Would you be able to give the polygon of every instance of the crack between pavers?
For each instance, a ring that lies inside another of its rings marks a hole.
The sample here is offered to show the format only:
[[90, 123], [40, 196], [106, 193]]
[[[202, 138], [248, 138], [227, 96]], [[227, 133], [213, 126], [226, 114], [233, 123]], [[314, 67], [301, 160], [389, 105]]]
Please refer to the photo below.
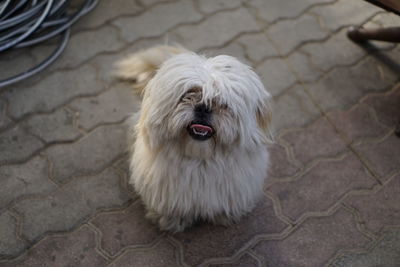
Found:
[[244, 253], [248, 253], [247, 252], [261, 241], [266, 240], [281, 240], [285, 238], [293, 231], [294, 227], [293, 227], [289, 225], [280, 232], [279, 233], [263, 234], [258, 234], [254, 236], [243, 244], [233, 255], [227, 257], [223, 257], [211, 258], [205, 260], [200, 264], [197, 266], [207, 266], [210, 264], [217, 263], [222, 260], [225, 261], [229, 261], [233, 259], [236, 260], [241, 257]]
[[281, 129], [275, 139], [279, 144], [285, 148], [285, 150], [287, 157], [288, 161], [300, 169], [304, 168], [304, 164], [297, 159], [295, 155], [293, 146], [288, 142], [284, 139], [283, 140], [283, 135], [288, 132], [289, 129], [285, 128], [287, 129]]
[[14, 233], [16, 238], [23, 243], [25, 247], [28, 247], [31, 243], [28, 239], [24, 238], [21, 234], [21, 230], [22, 226], [23, 217], [14, 210], [10, 208], [6, 208], [8, 209], [5, 209], [5, 212], [9, 213], [11, 217], [12, 216], [14, 218], [15, 222], [14, 227], [15, 225], [15, 231]]
[[246, 253], [247, 253], [250, 248], [254, 246], [256, 241], [254, 236], [253, 238], [246, 242], [245, 243], [241, 248], [232, 255], [231, 256], [219, 257], [210, 258], [204, 259], [201, 263], [196, 266], [200, 267], [204, 267], [209, 266], [212, 264], [231, 263], [233, 263], [237, 261]]
[[181, 242], [180, 242], [176, 239], [170, 234], [167, 234], [166, 236], [166, 240], [175, 247], [175, 257], [176, 263], [180, 266], [186, 267], [190, 267], [190, 265], [185, 262], [184, 257], [184, 248]]
[[[374, 241], [377, 239], [377, 235], [371, 231], [366, 227], [366, 223], [362, 218], [360, 211], [344, 202], [343, 199], [341, 204], [344, 209], [345, 209], [352, 214], [356, 223], [358, 231], [373, 241]], [[347, 193], [346, 199], [351, 193], [350, 191], [348, 195]]]
[[114, 21], [121, 18], [125, 18], [136, 17], [141, 15], [158, 6], [167, 4], [176, 3], [180, 1], [178, 0], [171, 0], [159, 2], [156, 2], [147, 6], [140, 2], [141, 1], [136, 1], [134, 0], [143, 9], [136, 12], [131, 13], [119, 14], [116, 16], [108, 19], [98, 25], [90, 27], [82, 27], [82, 28], [75, 31], [74, 34], [85, 32], [96, 31], [100, 29], [106, 25], [113, 22]]
[[331, 5], [339, 1], [337, 0], [332, 0], [334, 1], [323, 3], [315, 3], [308, 6], [303, 9], [298, 15], [285, 17], [279, 17], [274, 20], [270, 22], [269, 22], [260, 16], [259, 12], [261, 12], [256, 7], [248, 3], [244, 2], [243, 5], [247, 8], [252, 10], [253, 16], [255, 16], [258, 21], [262, 22], [262, 24], [265, 24], [268, 28], [278, 23], [278, 22], [285, 21], [296, 20], [303, 16], [305, 14], [314, 7]]
[[[106, 92], [107, 91], [112, 90], [112, 86], [108, 87], [106, 87], [106, 88], [95, 93], [89, 93], [79, 94], [72, 97], [52, 108], [47, 110], [28, 112], [18, 117], [15, 117], [11, 116], [10, 111], [6, 111], [8, 115], [12, 117], [15, 123], [17, 124], [25, 120], [27, 120], [36, 115], [49, 115], [68, 105], [77, 99], [82, 98], [98, 97], [100, 95]], [[0, 133], [3, 132], [2, 130]]]
[[279, 177], [274, 177], [274, 181], [268, 184], [268, 188], [274, 184], [279, 183], [286, 183], [295, 181], [300, 180], [302, 176], [313, 168], [317, 165], [324, 162], [340, 161], [351, 154], [350, 151], [343, 151], [333, 156], [321, 156], [314, 159], [305, 165], [304, 165], [300, 168], [299, 168], [297, 172], [291, 175]]
[[[332, 34], [336, 34], [337, 33], [343, 29], [352, 26], [354, 26], [354, 24], [345, 24], [341, 25], [334, 29], [330, 29], [326, 26], [324, 18], [319, 14], [314, 12], [312, 9], [316, 8], [314, 7], [308, 10], [309, 15], [310, 14], [312, 14], [320, 19], [320, 26], [324, 29], [332, 33]], [[380, 9], [376, 9], [373, 13], [360, 22], [359, 21], [356, 25], [360, 26], [370, 21], [376, 16], [383, 13], [387, 13], [385, 11]], [[340, 1], [336, 0], [334, 1], [336, 2], [332, 4], [334, 4]]]
[[283, 214], [282, 206], [279, 199], [272, 194], [268, 190], [264, 190], [264, 194], [267, 198], [271, 200], [273, 207], [274, 212], [276, 217], [283, 222], [289, 226], [293, 226], [296, 224], [290, 218]]
[[105, 251], [101, 248], [101, 241], [103, 237], [103, 233], [89, 221], [88, 220], [85, 224], [95, 233], [95, 251], [108, 261], [108, 265], [111, 261], [112, 263], [113, 258]]
[[[305, 128], [304, 128], [298, 127], [300, 128], [288, 128], [282, 129], [280, 135], [278, 136], [278, 140], [288, 148], [288, 154], [292, 161], [293, 162], [295, 162], [300, 165], [294, 165], [297, 166], [301, 166], [302, 169], [309, 169], [309, 166], [314, 165], [320, 162], [321, 161], [330, 160], [334, 160], [338, 159], [342, 157], [347, 153], [349, 152], [349, 144], [348, 144], [344, 142], [345, 146], [343, 150], [337, 152], [331, 155], [320, 155], [313, 158], [306, 162], [305, 163], [297, 159], [297, 158], [294, 152], [294, 148], [293, 145], [286, 140], [284, 139], [284, 135], [288, 134], [288, 133], [300, 131], [304, 131]], [[309, 127], [315, 123], [317, 123], [318, 120], [325, 119], [325, 117], [319, 117], [313, 122], [307, 125], [307, 127]]]
[[[76, 175], [71, 175], [67, 178], [65, 178], [65, 182], [59, 182], [61, 186], [59, 187], [63, 188], [66, 185], [77, 180], [85, 179], [86, 178], [99, 175], [106, 171], [110, 168], [113, 169], [113, 165], [117, 162], [122, 158], [124, 157], [126, 153], [124, 151], [124, 153], [117, 155], [101, 168], [95, 171], [92, 171], [87, 173]], [[53, 170], [51, 170], [50, 174], [53, 180], [54, 179]]]
[[115, 126], [123, 124], [128, 118], [129, 120], [129, 115], [123, 122], [117, 121], [119, 122], [100, 123], [89, 132], [85, 135], [83, 135], [79, 136], [72, 140], [64, 141], [53, 141], [48, 143], [44, 143], [42, 147], [34, 151], [27, 156], [21, 158], [17, 160], [13, 160], [9, 161], [5, 160], [1, 162], [0, 163], [0, 168], [1, 166], [10, 165], [16, 165], [23, 164], [27, 162], [36, 156], [43, 152], [46, 152], [47, 149], [54, 146], [61, 145], [67, 145], [76, 143], [87, 137], [90, 134], [95, 131], [99, 128], [104, 127]]
[[[267, 190], [267, 192], [272, 200], [273, 199], [274, 207], [275, 209], [275, 204], [279, 212], [282, 217], [287, 219], [293, 226], [298, 224], [298, 223], [307, 219], [308, 218], [316, 217], [320, 216], [324, 214], [330, 214], [332, 210], [336, 210], [338, 205], [342, 205], [345, 199], [357, 192], [370, 192], [377, 189], [381, 187], [372, 177], [368, 177], [375, 183], [369, 188], [357, 189], [350, 189], [344, 192], [339, 196], [337, 200], [332, 203], [328, 208], [318, 211], [306, 211], [299, 216], [296, 220], [292, 220], [289, 216], [284, 215], [280, 201], [276, 196]], [[302, 170], [295, 176], [291, 178], [276, 180], [268, 186], [278, 183], [288, 183], [299, 180], [301, 179], [303, 175], [321, 162], [325, 162], [341, 160], [352, 154], [350, 152], [346, 152], [346, 153], [335, 159], [329, 159], [321, 160], [310, 166], [306, 169]]]
[[246, 253], [257, 262], [257, 266], [260, 267], [264, 266], [263, 265], [263, 261], [262, 261], [260, 256], [258, 254], [251, 250], [247, 251]]
[[65, 237], [70, 234], [72, 234], [76, 232], [81, 230], [82, 228], [86, 227], [90, 229], [87, 224], [83, 223], [74, 229], [70, 231], [64, 232], [56, 232], [50, 233], [43, 238], [36, 242], [29, 242], [32, 244], [26, 248], [23, 252], [16, 256], [9, 259], [4, 260], [0, 259], [0, 263], [4, 262], [7, 263], [18, 261], [20, 259], [24, 257], [33, 249], [38, 246], [43, 242], [45, 242], [46, 239], [54, 237]]
[[233, 43], [239, 39], [243, 36], [248, 35], [261, 33], [260, 32], [259, 30], [249, 30], [247, 31], [243, 31], [238, 33], [228, 40], [222, 43], [222, 44], [210, 46], [205, 46], [198, 49], [199, 51], [204, 50], [216, 50], [224, 48], [227, 46], [228, 46]]
[[130, 245], [126, 246], [121, 249], [116, 253], [113, 255], [109, 254], [112, 256], [112, 261], [108, 264], [110, 265], [114, 263], [128, 253], [136, 251], [147, 251], [151, 250], [155, 247], [162, 241], [165, 236], [165, 234], [163, 233], [158, 236], [151, 242], [147, 244], [135, 245]]
[[[378, 121], [377, 115], [374, 109], [371, 107], [359, 101], [359, 102], [355, 104], [350, 108], [346, 110], [339, 110], [339, 112], [348, 113], [353, 111], [358, 108], [363, 106], [364, 104], [367, 109], [369, 117], [384, 129], [386, 129], [382, 131], [385, 132], [380, 136], [376, 137], [358, 137], [353, 139], [349, 136], [345, 135], [347, 139], [348, 137], [349, 145], [354, 147], [359, 146], [365, 144], [369, 144], [376, 143], [384, 137], [388, 135], [393, 131], [394, 131], [394, 127], [389, 127]], [[328, 112], [327, 111], [327, 116], [329, 116], [333, 117], [333, 113], [338, 112], [337, 110], [332, 110]]]
[[388, 226], [383, 228], [379, 235], [380, 236], [376, 236], [376, 239], [372, 240], [366, 247], [362, 248], [362, 247], [358, 248], [344, 249], [340, 249], [332, 258], [327, 261], [327, 265], [330, 264], [335, 264], [335, 261], [347, 255], [352, 254], [364, 254], [371, 253], [385, 237], [386, 233], [385, 230], [388, 229], [400, 229], [400, 226]]
[[[375, 171], [373, 165], [362, 153], [358, 151], [357, 146], [363, 145], [365, 143], [360, 140], [360, 141], [357, 145], [353, 144], [349, 145], [350, 150], [358, 157], [363, 164], [373, 176], [380, 185], [384, 185], [383, 184], [384, 179], [376, 172]], [[395, 130], [394, 127], [391, 130], [382, 137], [379, 138], [372, 142], [367, 143], [370, 144], [374, 144], [378, 143], [383, 142], [387, 139], [392, 135], [393, 135]]]
[[[351, 67], [357, 65], [359, 61], [366, 57], [370, 54], [378, 53], [381, 51], [388, 51], [392, 50], [396, 46], [385, 48], [370, 47], [367, 53], [352, 63], [346, 64], [338, 64], [331, 67], [325, 70], [320, 68], [313, 60], [309, 53], [302, 50], [302, 48], [310, 44], [322, 44], [328, 41], [344, 29], [352, 25], [348, 25], [340, 28], [332, 32], [327, 36], [319, 40], [309, 41], [307, 40], [302, 42], [289, 52], [287, 54], [279, 53], [282, 58], [287, 58], [297, 52], [301, 52], [304, 54], [309, 56], [309, 59], [312, 66], [313, 67], [324, 74], [326, 74], [330, 72], [334, 69], [341, 67]], [[370, 18], [369, 18], [360, 24], [364, 24], [368, 22]], [[379, 11], [374, 15], [379, 15], [380, 13]]]
[[394, 93], [398, 90], [400, 89], [400, 82], [398, 83], [396, 83], [390, 90], [383, 92], [372, 92], [368, 93], [361, 98], [357, 104], [358, 105], [365, 105], [369, 109], [371, 116], [374, 120], [374, 121], [385, 128], [394, 128], [385, 124], [379, 120], [377, 113], [374, 107], [367, 104], [364, 102], [369, 98], [387, 97], [388, 96]]
[[103, 126], [120, 125], [126, 123], [126, 121], [132, 116], [130, 115], [125, 115], [127, 116], [123, 116], [123, 118], [118, 120], [107, 122], [101, 122], [92, 126], [88, 128], [80, 124], [77, 125], [78, 129], [83, 130], [83, 131], [85, 134], [89, 134], [96, 129]]
[[[116, 172], [120, 179], [121, 180], [122, 178], [119, 172], [116, 171], [112, 165], [113, 163], [112, 161], [111, 163], [102, 169], [97, 172], [93, 173], [74, 176], [70, 177], [67, 182], [63, 183], [60, 183], [54, 179], [55, 178], [50, 177], [51, 173], [49, 173], [48, 178], [50, 181], [56, 185], [56, 189], [45, 194], [36, 193], [38, 194], [31, 194], [23, 196], [13, 200], [2, 209], [13, 209], [13, 210], [15, 214], [19, 214], [20, 213], [13, 208], [21, 202], [27, 200], [43, 200], [47, 198], [51, 194], [61, 190], [66, 186], [71, 183], [76, 182], [76, 180], [86, 179], [93, 176], [99, 175], [108, 170], [108, 169], [112, 169]], [[120, 184], [119, 184], [123, 190], [128, 195], [126, 196], [131, 196], [131, 192], [127, 190], [123, 189], [122, 185]], [[134, 197], [136, 198], [132, 198], [128, 199], [135, 202], [138, 197]], [[117, 162], [118, 158], [118, 156], [116, 160]]]
[[[20, 202], [29, 199], [41, 199], [43, 198], [52, 192], [56, 191], [60, 188], [61, 184], [54, 180], [50, 178], [50, 164], [52, 164], [52, 162], [44, 155], [39, 154], [38, 157], [43, 158], [46, 162], [46, 175], [48, 181], [55, 186], [55, 189], [46, 193], [32, 193], [23, 195], [16, 198], [11, 201], [6, 205], [0, 209], [0, 214], [3, 210], [11, 208], [18, 204]], [[15, 165], [19, 165], [21, 164], [17, 164]]]
[[[79, 230], [83, 227], [99, 213], [101, 213], [118, 209], [128, 208], [131, 204], [131, 200], [129, 198], [126, 202], [118, 206], [108, 207], [103, 207], [96, 209], [93, 213], [88, 215], [81, 218], [69, 228], [64, 230], [54, 230], [46, 231], [39, 235], [31, 241], [22, 233], [22, 229], [20, 234], [21, 238], [26, 239], [32, 245], [27, 248], [30, 250], [46, 239], [53, 236], [65, 236], [69, 234], [73, 233]], [[12, 261], [22, 256], [25, 252], [25, 250], [22, 254], [16, 255], [12, 259]], [[20, 216], [22, 216], [19, 212], [12, 208], [13, 211]], [[22, 228], [22, 222], [21, 224], [21, 230]]]

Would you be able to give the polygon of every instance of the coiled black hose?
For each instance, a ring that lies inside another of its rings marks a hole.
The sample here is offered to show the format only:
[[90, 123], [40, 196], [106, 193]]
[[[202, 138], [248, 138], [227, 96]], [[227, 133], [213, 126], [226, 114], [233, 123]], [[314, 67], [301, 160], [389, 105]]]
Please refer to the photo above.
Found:
[[58, 46], [48, 58], [36, 66], [20, 74], [0, 81], [0, 88], [22, 80], [31, 76], [43, 70], [57, 59], [65, 48], [69, 38], [70, 30], [70, 26], [96, 6], [98, 0], [86, 0], [73, 12], [70, 11], [70, 0], [0, 0], [0, 53], [10, 49], [31, 46], [50, 39], [58, 35], [62, 35]]

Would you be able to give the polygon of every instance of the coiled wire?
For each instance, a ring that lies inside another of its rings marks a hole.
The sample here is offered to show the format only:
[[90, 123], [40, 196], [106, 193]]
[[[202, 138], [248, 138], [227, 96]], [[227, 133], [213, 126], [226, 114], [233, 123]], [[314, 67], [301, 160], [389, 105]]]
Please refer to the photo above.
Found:
[[0, 81], [0, 88], [7, 86], [32, 76], [41, 71], [54, 62], [61, 54], [65, 48], [69, 38], [71, 25], [75, 23], [80, 18], [92, 10], [96, 5], [99, 0], [85, 0], [77, 10], [72, 13], [69, 8], [71, 0], [0, 0], [0, 53], [15, 48], [21, 48], [31, 46], [43, 42], [59, 35], [62, 35], [58, 46], [49, 57], [36, 66], [24, 72], [17, 75]]

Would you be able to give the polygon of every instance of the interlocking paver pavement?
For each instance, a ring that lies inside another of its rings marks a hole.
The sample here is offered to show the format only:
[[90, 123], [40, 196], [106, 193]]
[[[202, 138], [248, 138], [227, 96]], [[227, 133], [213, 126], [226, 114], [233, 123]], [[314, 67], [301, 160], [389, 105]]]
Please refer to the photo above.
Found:
[[[269, 0], [159, 0], [113, 1], [101, 0], [96, 9], [74, 25], [67, 49], [57, 61], [46, 70], [27, 80], [0, 90], [0, 266], [325, 266], [395, 266], [399, 264], [400, 216], [400, 139], [393, 133], [400, 120], [400, 46], [378, 42], [363, 47], [348, 40], [345, 33], [348, 26], [364, 24], [368, 27], [393, 26], [400, 25], [400, 19], [360, 0], [313, 0], [291, 1]], [[116, 82], [111, 74], [114, 62], [133, 51], [166, 42], [178, 42], [190, 49], [210, 55], [229, 54], [252, 66], [260, 75], [274, 98], [274, 128], [276, 143], [270, 145], [271, 165], [263, 199], [252, 213], [233, 226], [225, 227], [200, 223], [182, 234], [162, 233], [145, 219], [142, 203], [128, 182], [129, 172], [126, 135], [128, 117], [140, 109], [140, 98], [133, 95], [127, 84]], [[0, 77], [7, 77], [39, 62], [54, 49], [55, 42], [0, 55]]]

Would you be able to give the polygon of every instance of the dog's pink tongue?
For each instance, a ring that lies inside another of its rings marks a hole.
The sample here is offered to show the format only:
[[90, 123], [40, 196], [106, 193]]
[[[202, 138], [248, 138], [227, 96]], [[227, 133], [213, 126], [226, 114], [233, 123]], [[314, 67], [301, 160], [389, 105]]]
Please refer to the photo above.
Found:
[[211, 127], [199, 124], [193, 124], [189, 127], [193, 129], [194, 129], [199, 132], [211, 132], [214, 130]]

